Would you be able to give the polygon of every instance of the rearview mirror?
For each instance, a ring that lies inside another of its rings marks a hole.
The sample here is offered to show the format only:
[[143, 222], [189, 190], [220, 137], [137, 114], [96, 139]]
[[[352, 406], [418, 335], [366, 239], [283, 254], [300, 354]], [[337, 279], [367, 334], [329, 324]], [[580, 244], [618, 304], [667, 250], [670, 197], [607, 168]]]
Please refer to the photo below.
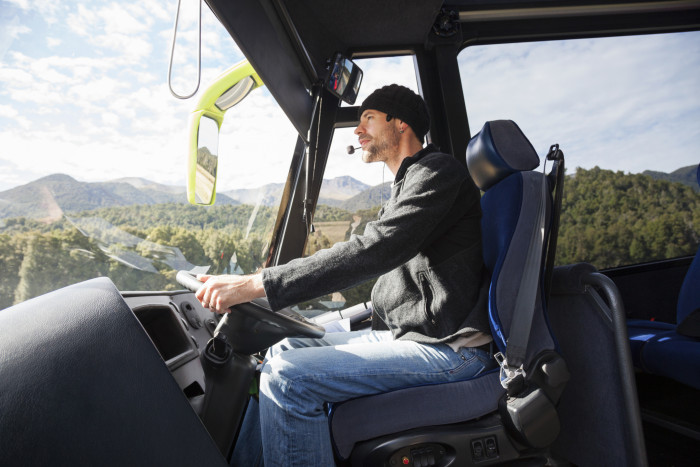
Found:
[[218, 157], [218, 137], [219, 127], [217, 121], [205, 115], [200, 118], [197, 141], [197, 148], [195, 182], [195, 203], [207, 205], [213, 204], [215, 197], [215, 185], [217, 173]]
[[219, 131], [223, 122], [225, 112], [243, 100], [252, 90], [263, 85], [262, 81], [249, 63], [245, 61], [230, 68], [217, 78], [213, 84], [204, 92], [194, 111], [190, 114], [189, 131], [188, 162], [188, 202], [192, 204], [205, 205], [211, 205], [215, 203], [217, 170], [218, 164], [218, 147]]
[[336, 54], [329, 70], [329, 74], [326, 83], [326, 88], [333, 94], [350, 105], [354, 104], [358, 94], [363, 75], [362, 70], [351, 60], [338, 53]]

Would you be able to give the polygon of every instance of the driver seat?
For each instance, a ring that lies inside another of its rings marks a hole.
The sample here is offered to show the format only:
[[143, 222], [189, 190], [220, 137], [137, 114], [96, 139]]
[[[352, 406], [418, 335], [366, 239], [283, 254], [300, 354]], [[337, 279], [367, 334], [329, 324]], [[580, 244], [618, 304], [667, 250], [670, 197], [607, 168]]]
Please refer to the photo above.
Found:
[[528, 267], [526, 258], [533, 231], [540, 230], [535, 215], [544, 193], [546, 242], [551, 220], [551, 190], [542, 191], [542, 174], [531, 171], [539, 165], [539, 159], [533, 147], [513, 121], [486, 122], [481, 132], [470, 141], [467, 151], [467, 161], [472, 177], [480, 188], [486, 192], [482, 198], [482, 237], [485, 263], [491, 274], [489, 297], [489, 316], [495, 344], [505, 355], [520, 279], [528, 270], [537, 275], [537, 293], [525, 360], [527, 390], [512, 394], [515, 405], [508, 403], [506, 391], [501, 384], [498, 368], [464, 381], [407, 388], [333, 404], [328, 408], [331, 436], [337, 460], [344, 465], [487, 465], [524, 457], [543, 458], [544, 451], [558, 435], [559, 423], [555, 406], [568, 378], [566, 366], [558, 353], [545, 316], [544, 281], [544, 248], [538, 266]]

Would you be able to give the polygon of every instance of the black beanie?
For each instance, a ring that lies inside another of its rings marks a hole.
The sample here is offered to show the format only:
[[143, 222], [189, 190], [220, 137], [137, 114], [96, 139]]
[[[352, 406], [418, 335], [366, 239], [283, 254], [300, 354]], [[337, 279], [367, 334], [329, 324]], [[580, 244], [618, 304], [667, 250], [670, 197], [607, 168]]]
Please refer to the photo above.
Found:
[[397, 84], [391, 84], [378, 89], [373, 92], [365, 99], [360, 108], [358, 117], [361, 117], [364, 111], [368, 109], [372, 109], [380, 111], [399, 119], [407, 123], [422, 143], [430, 127], [430, 117], [424, 100], [418, 95], [408, 88]]

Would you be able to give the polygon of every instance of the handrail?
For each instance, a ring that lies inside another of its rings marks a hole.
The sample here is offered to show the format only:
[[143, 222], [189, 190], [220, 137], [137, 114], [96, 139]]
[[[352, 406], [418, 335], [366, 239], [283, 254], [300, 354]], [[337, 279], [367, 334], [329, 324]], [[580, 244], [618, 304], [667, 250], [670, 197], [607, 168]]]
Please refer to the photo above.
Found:
[[168, 69], [168, 84], [171, 94], [178, 99], [188, 99], [195, 95], [200, 87], [201, 79], [201, 50], [202, 34], [201, 30], [202, 20], [202, 0], [199, 0], [198, 36], [198, 74], [196, 87], [193, 92], [187, 95], [178, 95], [173, 88], [171, 79], [172, 75], [172, 69], [177, 32], [180, 13], [181, 1], [183, 0], [178, 0], [178, 3], [173, 31], [173, 36], [171, 46], [171, 50]]

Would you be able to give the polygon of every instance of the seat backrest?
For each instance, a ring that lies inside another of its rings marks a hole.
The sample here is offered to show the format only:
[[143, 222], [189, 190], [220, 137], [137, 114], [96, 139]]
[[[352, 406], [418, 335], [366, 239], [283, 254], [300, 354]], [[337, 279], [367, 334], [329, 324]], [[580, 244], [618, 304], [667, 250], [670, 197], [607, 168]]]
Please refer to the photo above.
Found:
[[[540, 162], [535, 149], [516, 124], [509, 120], [486, 122], [480, 132], [470, 140], [467, 151], [467, 162], [470, 173], [477, 186], [486, 193], [482, 196], [482, 238], [485, 263], [492, 275], [489, 296], [489, 315], [495, 343], [504, 354], [521, 281], [528, 268], [526, 259], [532, 235], [540, 229], [536, 213], [545, 196], [545, 228], [547, 232], [551, 221], [551, 196], [548, 188], [543, 194], [542, 186], [544, 174], [532, 171]], [[530, 361], [543, 350], [554, 349], [555, 344], [547, 326], [544, 312], [542, 286], [542, 263], [538, 270], [540, 290], [537, 296], [526, 361]]]
[[[700, 247], [687, 272], [679, 294], [677, 307], [676, 322], [678, 325], [678, 333], [694, 337], [700, 337]], [[699, 186], [700, 184], [700, 163], [697, 169], [696, 175]]]
[[557, 407], [562, 430], [551, 449], [552, 454], [563, 458], [575, 465], [643, 466], [647, 463], [634, 374], [626, 329], [626, 317], [622, 300], [613, 282], [589, 264], [582, 263], [555, 268], [548, 317], [571, 374], [571, 379], [563, 391]]

